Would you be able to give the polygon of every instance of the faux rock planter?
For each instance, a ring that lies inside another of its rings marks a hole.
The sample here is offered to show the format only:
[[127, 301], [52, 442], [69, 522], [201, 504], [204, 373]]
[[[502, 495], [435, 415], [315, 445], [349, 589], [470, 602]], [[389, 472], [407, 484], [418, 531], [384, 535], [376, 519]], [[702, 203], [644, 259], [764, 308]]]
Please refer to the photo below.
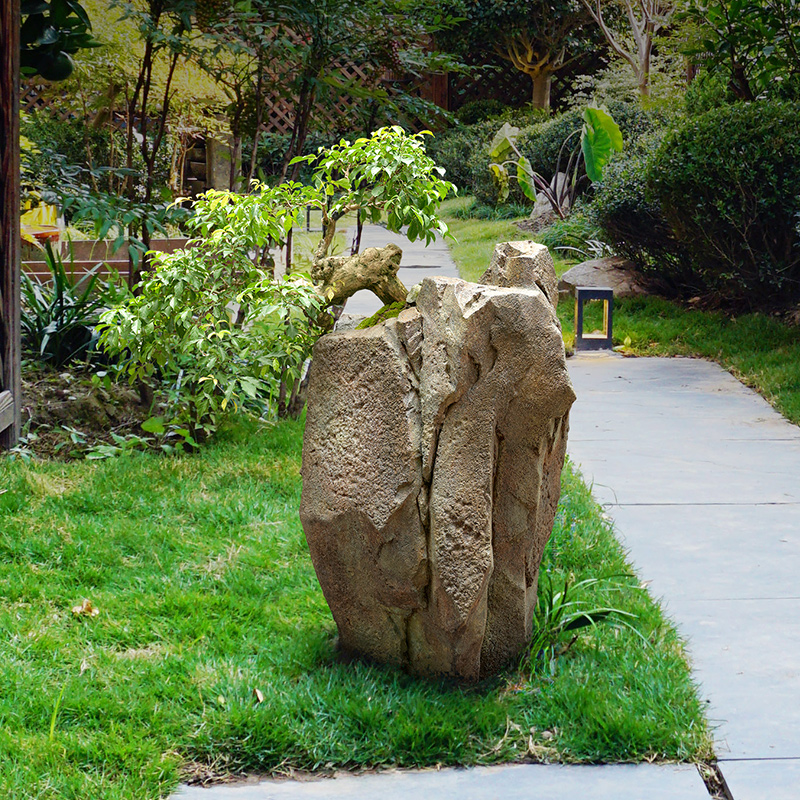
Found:
[[398, 664], [416, 674], [475, 680], [491, 675], [519, 653], [530, 637], [540, 559], [552, 529], [565, 453], [569, 410], [575, 396], [567, 373], [560, 327], [552, 303], [541, 289], [479, 285], [453, 279], [425, 278], [415, 305], [393, 319], [369, 329], [328, 334], [317, 342], [312, 363], [302, 468], [303, 490], [300, 513], [317, 575], [336, 622], [343, 651], [380, 662]]

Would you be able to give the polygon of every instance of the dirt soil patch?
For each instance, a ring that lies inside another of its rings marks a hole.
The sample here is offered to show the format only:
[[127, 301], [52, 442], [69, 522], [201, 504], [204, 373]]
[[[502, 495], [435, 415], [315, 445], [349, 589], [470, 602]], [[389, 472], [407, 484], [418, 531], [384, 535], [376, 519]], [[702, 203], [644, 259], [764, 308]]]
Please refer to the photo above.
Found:
[[22, 403], [23, 447], [36, 456], [50, 458], [74, 458], [77, 449], [86, 449], [98, 444], [114, 442], [113, 435], [142, 434], [141, 423], [152, 415], [150, 404], [141, 402], [138, 391], [128, 385], [111, 383], [107, 385], [92, 380], [93, 372], [79, 368], [64, 368], [58, 371], [35, 365], [23, 365], [22, 378]]

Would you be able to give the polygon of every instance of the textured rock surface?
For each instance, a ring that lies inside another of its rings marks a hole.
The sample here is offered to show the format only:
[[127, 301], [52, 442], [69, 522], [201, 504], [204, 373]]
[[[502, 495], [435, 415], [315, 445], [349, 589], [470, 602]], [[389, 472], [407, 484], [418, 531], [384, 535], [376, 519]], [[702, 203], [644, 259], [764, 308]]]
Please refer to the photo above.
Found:
[[547, 247], [531, 241], [524, 241], [503, 242], [496, 245], [489, 267], [481, 277], [480, 283], [506, 287], [538, 287], [554, 307], [558, 303], [558, 282], [556, 278], [552, 258]]
[[416, 673], [474, 680], [493, 673], [519, 652], [529, 637], [541, 555], [552, 528], [566, 443], [567, 417], [574, 395], [566, 369], [560, 330], [553, 306], [539, 287], [517, 288], [471, 284], [456, 279], [425, 278], [414, 308], [405, 309], [397, 318], [367, 330], [327, 334], [318, 341], [311, 368], [309, 401], [303, 455], [303, 493], [300, 513], [317, 574], [339, 630], [341, 648], [381, 662], [396, 663]]
[[613, 289], [614, 297], [632, 297], [646, 293], [638, 281], [633, 263], [619, 256], [611, 256], [582, 262], [564, 273], [558, 284], [559, 291], [565, 294], [575, 296], [575, 286], [598, 287], [605, 287]]

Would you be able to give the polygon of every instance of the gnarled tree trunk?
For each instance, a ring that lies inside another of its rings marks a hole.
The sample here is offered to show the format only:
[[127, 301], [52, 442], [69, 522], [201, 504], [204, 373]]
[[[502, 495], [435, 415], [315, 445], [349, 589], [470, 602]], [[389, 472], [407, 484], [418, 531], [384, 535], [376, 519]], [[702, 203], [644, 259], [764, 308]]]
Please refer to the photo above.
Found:
[[349, 256], [326, 256], [315, 260], [311, 279], [318, 285], [323, 296], [333, 305], [342, 305], [350, 296], [363, 289], [371, 290], [385, 305], [398, 302], [405, 302], [408, 291], [396, 275], [403, 255], [401, 250], [396, 244], [388, 244], [382, 248], [367, 248], [364, 252]]

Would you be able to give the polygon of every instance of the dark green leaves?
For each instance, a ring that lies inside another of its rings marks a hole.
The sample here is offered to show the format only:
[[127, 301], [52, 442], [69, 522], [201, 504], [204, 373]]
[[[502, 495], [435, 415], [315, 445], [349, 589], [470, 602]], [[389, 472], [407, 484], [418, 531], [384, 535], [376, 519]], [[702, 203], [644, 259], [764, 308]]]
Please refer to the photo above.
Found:
[[99, 46], [91, 34], [91, 23], [83, 7], [75, 0], [24, 0], [21, 5], [22, 24], [20, 32], [21, 66], [24, 75], [38, 74], [48, 80], [59, 81], [68, 78], [72, 73], [74, 66], [71, 56], [82, 49]]

